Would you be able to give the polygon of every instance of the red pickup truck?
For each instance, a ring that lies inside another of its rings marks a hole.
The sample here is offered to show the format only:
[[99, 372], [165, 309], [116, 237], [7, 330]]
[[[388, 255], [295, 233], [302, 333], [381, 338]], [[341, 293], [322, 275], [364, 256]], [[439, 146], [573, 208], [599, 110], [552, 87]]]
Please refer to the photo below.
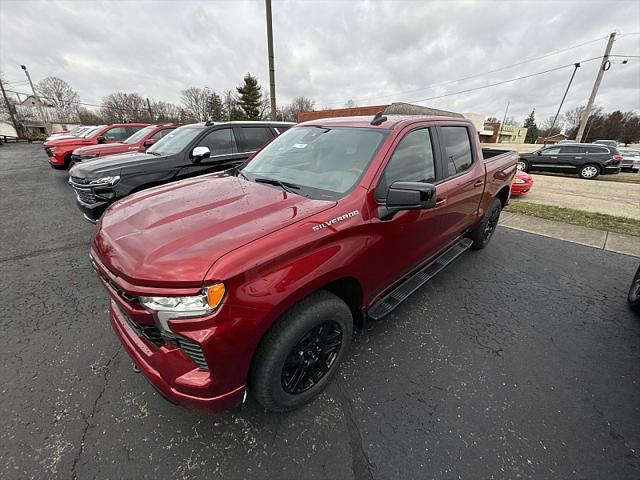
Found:
[[127, 123], [125, 124], [114, 124], [97, 126], [78, 136], [68, 137], [64, 136], [60, 138], [51, 140], [44, 142], [43, 146], [51, 166], [57, 169], [66, 169], [70, 166], [72, 152], [76, 149], [84, 146], [117, 142], [121, 142], [149, 124], [139, 123]]
[[148, 126], [139, 130], [132, 135], [121, 142], [109, 143], [79, 147], [72, 152], [71, 159], [69, 167], [76, 163], [89, 159], [122, 153], [143, 152], [160, 139], [179, 127], [179, 125], [167, 124], [157, 124]]
[[306, 403], [326, 386], [349, 348], [354, 323], [382, 318], [465, 250], [485, 248], [495, 230], [501, 210], [507, 203], [519, 156], [514, 152], [481, 149], [474, 125], [466, 119], [439, 117], [373, 117], [313, 120], [293, 127], [234, 170], [201, 176], [140, 192], [112, 205], [102, 216], [92, 240], [90, 259], [110, 297], [110, 323], [134, 362], [163, 396], [183, 406], [223, 410], [243, 401], [248, 390], [267, 410], [286, 411]]

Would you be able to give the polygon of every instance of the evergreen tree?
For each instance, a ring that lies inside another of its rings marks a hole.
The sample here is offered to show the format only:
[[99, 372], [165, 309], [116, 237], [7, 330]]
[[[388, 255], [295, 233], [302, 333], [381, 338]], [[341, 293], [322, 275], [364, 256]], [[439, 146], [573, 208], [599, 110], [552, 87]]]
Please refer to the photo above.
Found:
[[536, 139], [538, 138], [539, 132], [535, 119], [535, 107], [530, 114], [526, 119], [523, 125], [523, 127], [527, 128], [526, 138], [525, 139], [525, 143], [535, 143]]
[[225, 110], [224, 104], [220, 96], [214, 91], [212, 91], [208, 98], [207, 103], [207, 110], [208, 118], [213, 121], [225, 121], [227, 118], [227, 114]]
[[244, 119], [249, 120], [260, 120], [261, 104], [262, 96], [261, 89], [256, 78], [249, 73], [244, 78], [244, 84], [236, 89], [239, 95], [238, 104], [243, 114]]

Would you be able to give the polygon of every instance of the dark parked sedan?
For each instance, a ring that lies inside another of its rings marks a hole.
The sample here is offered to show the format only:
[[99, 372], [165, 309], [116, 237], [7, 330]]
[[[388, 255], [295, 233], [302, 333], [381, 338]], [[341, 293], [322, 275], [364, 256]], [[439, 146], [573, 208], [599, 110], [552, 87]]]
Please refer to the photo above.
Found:
[[608, 146], [592, 144], [564, 144], [547, 146], [533, 153], [521, 153], [517, 168], [522, 171], [541, 171], [563, 173], [577, 173], [582, 179], [593, 179], [602, 174], [615, 174], [620, 172], [622, 157], [616, 148]]

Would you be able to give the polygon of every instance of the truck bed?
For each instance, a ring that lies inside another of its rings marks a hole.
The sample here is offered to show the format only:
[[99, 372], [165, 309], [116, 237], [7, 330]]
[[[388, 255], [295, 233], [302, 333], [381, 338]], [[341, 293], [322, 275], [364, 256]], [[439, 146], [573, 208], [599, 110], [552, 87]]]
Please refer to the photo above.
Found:
[[485, 176], [486, 183], [485, 192], [494, 197], [499, 190], [506, 184], [510, 185], [516, 172], [516, 166], [519, 159], [518, 153], [514, 151], [504, 150], [489, 148], [482, 148], [482, 152], [485, 164], [486, 173]]

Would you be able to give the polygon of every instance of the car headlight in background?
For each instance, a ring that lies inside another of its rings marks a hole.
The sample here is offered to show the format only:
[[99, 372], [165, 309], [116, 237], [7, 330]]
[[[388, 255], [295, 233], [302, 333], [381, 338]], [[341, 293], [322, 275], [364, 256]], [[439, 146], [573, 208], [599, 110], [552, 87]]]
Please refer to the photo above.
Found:
[[139, 297], [140, 302], [144, 308], [152, 312], [157, 320], [165, 331], [171, 332], [168, 324], [168, 320], [174, 319], [198, 317], [206, 315], [214, 311], [220, 305], [225, 293], [225, 287], [223, 283], [218, 283], [203, 289], [200, 295], [179, 297]]
[[516, 184], [525, 184], [526, 182], [525, 180], [518, 178], [516, 178], [513, 183]]
[[117, 175], [115, 176], [107, 176], [94, 179], [90, 180], [88, 184], [105, 184], [112, 185], [118, 182], [121, 176]]

